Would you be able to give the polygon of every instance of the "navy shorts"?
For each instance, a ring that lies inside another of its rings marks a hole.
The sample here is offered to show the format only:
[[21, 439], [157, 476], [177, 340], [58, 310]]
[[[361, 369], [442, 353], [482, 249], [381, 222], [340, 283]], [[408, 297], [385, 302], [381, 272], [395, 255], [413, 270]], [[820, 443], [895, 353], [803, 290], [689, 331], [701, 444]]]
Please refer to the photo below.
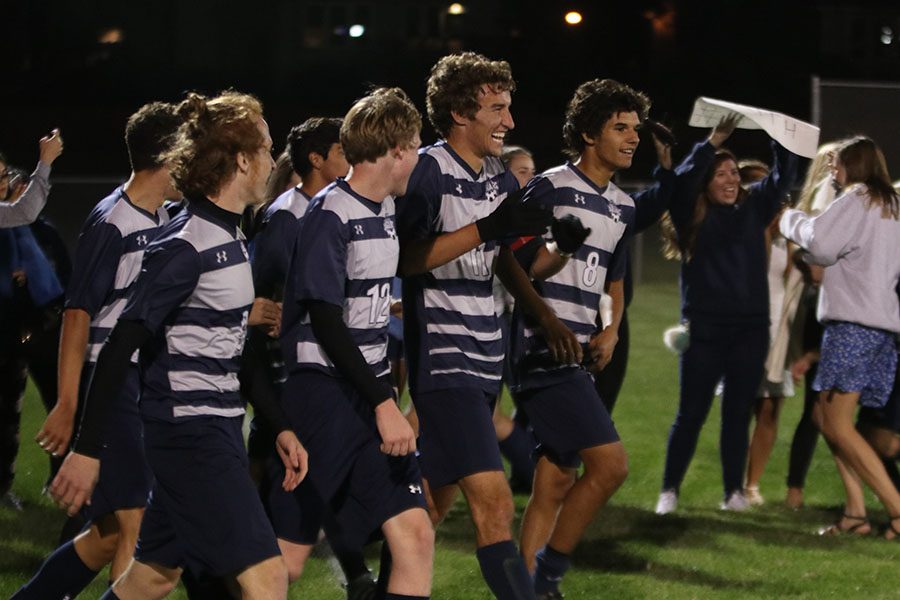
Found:
[[[291, 374], [283, 387], [282, 406], [293, 428], [309, 454], [309, 471], [307, 478], [334, 515], [335, 535], [341, 535], [348, 545], [362, 546], [378, 531], [384, 522], [412, 508], [426, 509], [418, 461], [415, 456], [391, 457], [381, 452], [373, 409], [355, 390], [349, 382], [314, 370], [303, 370]], [[300, 514], [300, 529], [307, 528], [302, 522], [304, 515]], [[322, 515], [314, 515], [318, 522]]]
[[570, 375], [549, 386], [521, 391], [517, 395], [520, 405], [526, 412], [540, 446], [538, 451], [560, 467], [575, 468], [580, 465], [579, 452], [584, 449], [619, 441], [619, 436], [607, 411], [596, 391], [592, 377], [587, 371], [573, 368]]
[[296, 544], [312, 545], [317, 542], [322, 523], [324, 504], [309, 478], [305, 478], [296, 489], [289, 493], [283, 489], [282, 484], [285, 473], [284, 465], [277, 453], [272, 452], [266, 462], [266, 477], [262, 491], [263, 501], [277, 537]]
[[148, 461], [155, 476], [155, 481], [141, 526], [135, 557], [139, 562], [159, 564], [168, 568], [185, 567], [197, 575], [221, 576], [238, 573], [253, 565], [280, 554], [273, 531], [248, 470], [248, 460], [242, 437], [242, 417], [211, 417], [194, 418], [175, 423], [146, 419], [144, 425]]
[[892, 392], [897, 364], [897, 347], [894, 333], [847, 322], [833, 321], [825, 324], [820, 353], [821, 356], [812, 388], [817, 391], [832, 390], [860, 393], [859, 405], [874, 408], [883, 408]]
[[[108, 408], [108, 425], [105, 429], [104, 444], [100, 452], [100, 468], [99, 479], [91, 498], [91, 504], [85, 506], [82, 513], [87, 523], [121, 509], [140, 508], [146, 506], [153, 479], [145, 454], [142, 421], [139, 413], [138, 402], [140, 384], [138, 371], [135, 365], [131, 365], [123, 388], [115, 402], [111, 402]], [[86, 364], [82, 372], [80, 388], [82, 394], [87, 391], [93, 372], [93, 365]]]
[[433, 490], [454, 483], [467, 476], [477, 473], [491, 471], [504, 471], [492, 417], [496, 397], [479, 388], [465, 387], [413, 394], [413, 399], [419, 420], [419, 446], [423, 475]]

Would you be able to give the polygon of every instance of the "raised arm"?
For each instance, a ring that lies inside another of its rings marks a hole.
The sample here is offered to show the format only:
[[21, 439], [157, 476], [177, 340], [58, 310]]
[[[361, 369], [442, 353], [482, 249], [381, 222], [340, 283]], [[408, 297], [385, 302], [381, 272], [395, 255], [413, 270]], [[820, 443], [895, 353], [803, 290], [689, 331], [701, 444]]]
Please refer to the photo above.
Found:
[[49, 136], [42, 138], [39, 143], [40, 151], [38, 164], [32, 175], [29, 183], [22, 195], [16, 202], [10, 203], [0, 202], [0, 227], [6, 228], [29, 224], [37, 218], [46, 203], [50, 189], [49, 178], [52, 163], [62, 153], [63, 147], [61, 135], [58, 129], [54, 129]]

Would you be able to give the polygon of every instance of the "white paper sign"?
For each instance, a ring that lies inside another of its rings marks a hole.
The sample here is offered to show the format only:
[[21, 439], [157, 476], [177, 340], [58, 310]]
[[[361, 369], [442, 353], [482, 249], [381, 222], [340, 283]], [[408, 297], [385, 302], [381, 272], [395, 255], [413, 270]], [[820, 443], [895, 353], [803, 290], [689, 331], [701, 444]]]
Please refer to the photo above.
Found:
[[711, 128], [718, 124], [722, 118], [734, 113], [742, 115], [736, 126], [743, 129], [762, 129], [783, 146], [795, 154], [809, 158], [814, 158], [818, 147], [820, 131], [818, 127], [783, 114], [763, 109], [700, 96], [695, 102], [689, 122], [689, 126]]

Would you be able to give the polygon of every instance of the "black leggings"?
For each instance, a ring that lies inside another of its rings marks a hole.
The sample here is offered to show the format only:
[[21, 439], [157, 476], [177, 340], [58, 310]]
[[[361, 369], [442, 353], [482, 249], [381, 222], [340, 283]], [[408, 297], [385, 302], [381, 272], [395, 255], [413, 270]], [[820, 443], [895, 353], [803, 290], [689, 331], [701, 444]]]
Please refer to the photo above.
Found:
[[796, 428], [790, 448], [789, 465], [787, 480], [787, 487], [803, 488], [819, 436], [819, 432], [812, 418], [813, 409], [819, 393], [812, 389], [812, 383], [816, 375], [818, 362], [813, 364], [806, 374], [804, 390], [804, 405], [802, 414]]

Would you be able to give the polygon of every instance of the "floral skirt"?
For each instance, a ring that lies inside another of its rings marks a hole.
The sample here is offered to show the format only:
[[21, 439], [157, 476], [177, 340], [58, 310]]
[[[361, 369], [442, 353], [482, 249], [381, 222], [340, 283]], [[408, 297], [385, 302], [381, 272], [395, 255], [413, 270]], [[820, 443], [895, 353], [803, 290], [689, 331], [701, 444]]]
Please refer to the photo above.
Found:
[[860, 393], [859, 405], [877, 408], [883, 407], [890, 396], [893, 387], [898, 358], [896, 337], [894, 333], [847, 322], [826, 322], [821, 347], [821, 356], [813, 388], [818, 391], [835, 390]]

